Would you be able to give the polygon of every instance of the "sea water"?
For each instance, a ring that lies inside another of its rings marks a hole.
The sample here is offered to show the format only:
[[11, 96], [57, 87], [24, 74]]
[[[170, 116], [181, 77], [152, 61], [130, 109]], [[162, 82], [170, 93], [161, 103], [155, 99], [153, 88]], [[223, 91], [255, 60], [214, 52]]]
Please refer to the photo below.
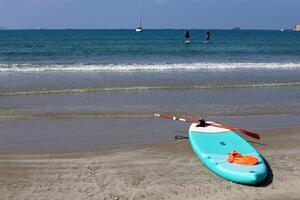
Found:
[[137, 33], [132, 30], [6, 30], [0, 32], [0, 114], [2, 118], [11, 117], [102, 117], [150, 117], [156, 112], [206, 117], [211, 116], [280, 115], [300, 114], [300, 33], [289, 32], [252, 30], [233, 31], [229, 30], [211, 30], [213, 40], [209, 43], [204, 43], [206, 30], [190, 30], [191, 44], [184, 44], [184, 30], [146, 30], [141, 33]]

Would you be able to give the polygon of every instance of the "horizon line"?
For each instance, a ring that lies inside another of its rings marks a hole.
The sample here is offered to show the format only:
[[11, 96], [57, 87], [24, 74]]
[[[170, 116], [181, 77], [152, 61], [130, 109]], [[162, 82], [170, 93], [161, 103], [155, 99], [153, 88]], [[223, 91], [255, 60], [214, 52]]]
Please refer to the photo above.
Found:
[[[0, 29], [0, 31], [23, 30], [64, 30], [135, 30], [135, 28], [3, 28], [5, 29]], [[232, 27], [234, 28], [143, 28], [143, 30], [233, 30], [237, 27]], [[238, 27], [241, 29], [234, 31], [253, 30], [263, 30], [268, 31], [281, 30], [280, 28], [272, 29], [251, 28], [242, 28]], [[284, 29], [285, 31], [294, 30], [291, 28], [287, 28], [289, 29]]]

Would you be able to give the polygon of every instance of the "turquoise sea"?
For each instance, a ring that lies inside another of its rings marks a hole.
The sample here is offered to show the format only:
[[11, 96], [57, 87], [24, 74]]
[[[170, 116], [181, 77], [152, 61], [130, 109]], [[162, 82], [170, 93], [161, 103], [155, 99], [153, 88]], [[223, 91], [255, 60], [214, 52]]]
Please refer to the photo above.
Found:
[[132, 30], [6, 30], [0, 32], [0, 114], [2, 118], [53, 117], [146, 117], [158, 112], [197, 116], [229, 116], [291, 114], [296, 115], [300, 114], [300, 34], [292, 32], [253, 30], [234, 31], [230, 30], [211, 30], [213, 40], [209, 43], [204, 42], [205, 30], [190, 30], [191, 44], [187, 45], [183, 42], [184, 30], [146, 30], [142, 33], [137, 33]]

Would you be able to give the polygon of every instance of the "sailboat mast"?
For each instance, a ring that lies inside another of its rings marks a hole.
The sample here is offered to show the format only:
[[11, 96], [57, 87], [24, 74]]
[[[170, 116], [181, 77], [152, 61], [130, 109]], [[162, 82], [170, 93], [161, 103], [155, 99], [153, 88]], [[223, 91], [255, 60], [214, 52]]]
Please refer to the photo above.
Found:
[[141, 4], [139, 7], [139, 25], [140, 26], [136, 27], [136, 32], [142, 32], [143, 31], [142, 26], [142, 18], [141, 14], [142, 16], [141, 9]]
[[139, 7], [139, 27], [142, 27], [142, 22], [141, 9], [141, 4]]

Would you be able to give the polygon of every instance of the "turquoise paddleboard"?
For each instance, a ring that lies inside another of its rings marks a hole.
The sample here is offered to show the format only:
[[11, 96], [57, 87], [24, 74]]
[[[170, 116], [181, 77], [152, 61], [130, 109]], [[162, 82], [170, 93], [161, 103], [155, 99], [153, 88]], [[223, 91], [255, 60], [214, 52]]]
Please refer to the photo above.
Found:
[[[265, 162], [261, 156], [253, 147], [237, 134], [228, 129], [210, 126], [202, 127], [195, 127], [198, 125], [194, 123], [190, 126], [189, 133], [189, 137], [190, 143], [195, 153], [199, 159], [203, 162], [206, 167], [219, 176], [224, 178], [230, 181], [245, 184], [253, 185], [263, 181], [267, 175], [267, 168]], [[243, 165], [231, 163], [230, 164], [227, 160], [228, 155], [234, 150], [243, 155], [250, 155], [258, 159], [258, 163], [255, 165]], [[213, 122], [207, 122], [208, 124]]]

